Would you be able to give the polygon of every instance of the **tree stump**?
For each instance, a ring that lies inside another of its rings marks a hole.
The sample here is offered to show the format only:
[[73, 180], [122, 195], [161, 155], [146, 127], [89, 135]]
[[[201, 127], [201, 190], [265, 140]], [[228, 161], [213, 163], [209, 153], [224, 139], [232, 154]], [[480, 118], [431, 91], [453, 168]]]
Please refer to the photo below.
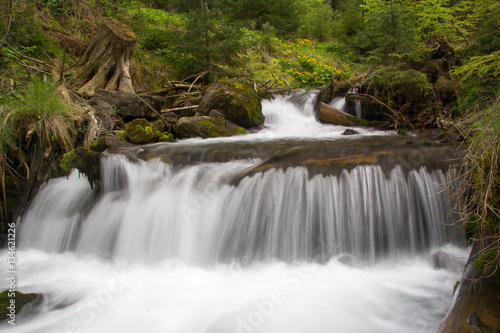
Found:
[[69, 82], [79, 88], [78, 93], [92, 97], [97, 89], [102, 89], [112, 91], [120, 91], [134, 93], [134, 90], [130, 74], [132, 63], [133, 52], [137, 39], [136, 34], [126, 25], [116, 20], [105, 20], [99, 29], [96, 35], [80, 60], [68, 73], [71, 76]]

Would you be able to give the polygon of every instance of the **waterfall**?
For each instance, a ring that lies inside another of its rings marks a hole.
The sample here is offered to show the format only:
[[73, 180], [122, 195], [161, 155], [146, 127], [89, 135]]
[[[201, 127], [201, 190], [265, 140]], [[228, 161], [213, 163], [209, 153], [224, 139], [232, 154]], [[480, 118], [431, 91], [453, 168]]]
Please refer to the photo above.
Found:
[[[103, 194], [97, 199], [84, 180], [75, 173], [67, 180], [58, 178], [43, 187], [21, 225], [22, 245], [50, 251], [72, 251], [83, 254], [95, 254], [102, 257], [113, 256], [131, 261], [154, 262], [173, 257], [197, 264], [238, 261], [258, 261], [276, 259], [289, 262], [304, 261], [326, 261], [338, 254], [349, 254], [361, 260], [373, 263], [379, 258], [415, 255], [433, 246], [450, 241], [456, 231], [450, 224], [447, 190], [441, 186], [446, 182], [445, 174], [440, 170], [429, 171], [424, 167], [405, 174], [398, 165], [387, 176], [380, 166], [362, 165], [350, 171], [345, 170], [338, 176], [310, 175], [305, 167], [295, 167], [284, 170], [272, 169], [249, 176], [242, 176], [257, 163], [245, 160], [222, 163], [205, 163], [179, 169], [156, 159], [132, 162], [121, 155], [110, 155], [102, 161], [103, 183]], [[242, 178], [234, 185], [236, 177]]]
[[[453, 283], [458, 280], [469, 250], [461, 246], [462, 237], [455, 227], [447, 184], [453, 173], [443, 148], [408, 145], [394, 133], [358, 128], [359, 135], [342, 137], [345, 127], [320, 124], [315, 119], [313, 106], [316, 92], [304, 92], [262, 101], [266, 122], [261, 131], [231, 138], [192, 139], [127, 148], [117, 148], [101, 157], [101, 189], [91, 189], [86, 178], [74, 171], [67, 177], [53, 179], [42, 186], [17, 225], [18, 290], [44, 294], [42, 304], [31, 313], [20, 314], [16, 327], [0, 326], [14, 332], [102, 332], [221, 333], [434, 332], [451, 304]], [[7, 273], [0, 272], [0, 289], [7, 288]], [[9, 254], [4, 248], [0, 253], [0, 261], [7, 262]]]

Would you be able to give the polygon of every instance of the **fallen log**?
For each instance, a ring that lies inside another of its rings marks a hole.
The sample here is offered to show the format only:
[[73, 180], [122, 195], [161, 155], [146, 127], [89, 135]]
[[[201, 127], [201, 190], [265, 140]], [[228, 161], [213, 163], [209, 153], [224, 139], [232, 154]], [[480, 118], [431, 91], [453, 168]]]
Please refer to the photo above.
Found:
[[318, 119], [323, 123], [330, 124], [346, 126], [369, 126], [369, 122], [363, 119], [358, 118], [352, 115], [338, 109], [323, 102], [321, 102], [317, 114]]

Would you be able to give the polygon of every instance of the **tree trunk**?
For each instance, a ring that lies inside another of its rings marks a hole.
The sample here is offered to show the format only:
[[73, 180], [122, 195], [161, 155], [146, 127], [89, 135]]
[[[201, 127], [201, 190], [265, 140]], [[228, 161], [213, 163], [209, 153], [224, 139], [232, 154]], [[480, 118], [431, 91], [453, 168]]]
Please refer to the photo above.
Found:
[[126, 25], [116, 20], [105, 20], [101, 26], [97, 34], [78, 63], [67, 73], [71, 76], [69, 82], [79, 88], [78, 92], [92, 97], [97, 89], [103, 89], [111, 91], [120, 91], [133, 93], [134, 91], [130, 74], [132, 63], [133, 52], [137, 39], [136, 34]]

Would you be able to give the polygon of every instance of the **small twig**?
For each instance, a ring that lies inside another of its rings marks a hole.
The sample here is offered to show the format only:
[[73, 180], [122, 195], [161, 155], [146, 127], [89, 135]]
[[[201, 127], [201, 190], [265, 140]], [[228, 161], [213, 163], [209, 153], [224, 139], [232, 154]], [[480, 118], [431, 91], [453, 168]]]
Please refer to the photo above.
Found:
[[[192, 75], [186, 78], [179, 82], [183, 83], [186, 83], [186, 79], [187, 80], [200, 74], [195, 74], [193, 75]], [[209, 71], [204, 71], [206, 72], [201, 72], [204, 73], [209, 73]]]
[[31, 60], [35, 62], [53, 69], [57, 69], [52, 65], [49, 65], [49, 64], [37, 59], [27, 56], [22, 54], [16, 50], [11, 46], [8, 43], [7, 45], [9, 48], [11, 50], [19, 56], [26, 59]]
[[160, 119], [170, 131], [171, 129], [171, 125], [167, 122], [165, 120], [162, 116], [160, 112], [159, 112], [155, 109], [148, 103], [138, 95], [134, 92], [132, 93], [138, 98], [152, 110], [158, 115]]
[[37, 67], [25, 64], [26, 63], [21, 63], [22, 65], [23, 66], [27, 68], [28, 69], [35, 70], [48, 76], [50, 75], [49, 73]]
[[189, 92], [198, 79], [202, 76], [208, 73], [208, 71], [204, 71], [206, 72], [203, 72], [198, 76], [197, 77], [193, 82], [189, 88], [188, 91]]
[[199, 95], [202, 93], [198, 91], [194, 92], [188, 93], [177, 94], [175, 95], [171, 95], [167, 96], [168, 98], [177, 97], [185, 96], [190, 95]]

